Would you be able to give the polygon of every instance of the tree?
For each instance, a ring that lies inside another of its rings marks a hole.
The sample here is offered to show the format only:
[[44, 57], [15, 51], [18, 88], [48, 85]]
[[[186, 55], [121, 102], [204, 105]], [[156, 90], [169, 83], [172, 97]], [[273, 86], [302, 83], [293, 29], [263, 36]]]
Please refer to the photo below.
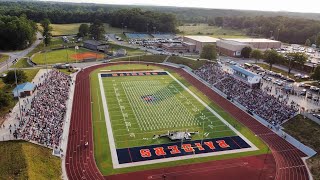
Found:
[[257, 61], [263, 58], [263, 54], [262, 51], [258, 50], [259, 49], [254, 49], [250, 54], [250, 58], [256, 59], [255, 60], [256, 64], [257, 62]]
[[249, 58], [250, 56], [251, 51], [252, 53], [252, 48], [248, 46], [249, 47], [244, 47], [241, 51], [241, 56], [244, 58]]
[[89, 26], [86, 24], [81, 24], [79, 28], [78, 38], [79, 37], [84, 37], [88, 35], [89, 31]]
[[224, 18], [222, 17], [217, 17], [213, 20], [215, 21], [215, 25], [218, 26], [223, 26], [224, 20]]
[[[14, 84], [16, 82], [15, 77], [15, 72], [14, 70], [10, 70], [7, 74], [7, 76], [3, 78], [3, 82], [7, 84]], [[24, 71], [20, 70], [16, 70], [17, 82], [19, 83], [17, 84], [25, 82], [27, 81], [27, 77]]]
[[279, 59], [280, 58], [281, 58], [278, 53], [274, 50], [266, 50], [264, 54], [264, 58], [265, 62], [267, 62], [269, 65], [269, 70], [273, 69], [272, 68], [272, 65], [276, 63]]
[[1, 90], [0, 91], [0, 111], [1, 111], [9, 105], [12, 101], [12, 99], [10, 95], [6, 93]]
[[104, 26], [102, 22], [97, 20], [98, 21], [94, 21], [91, 25], [90, 23], [90, 27], [89, 29], [91, 37], [92, 37], [96, 40], [101, 40], [103, 37], [103, 35], [105, 32]]
[[311, 45], [311, 40], [309, 39], [307, 39], [305, 43], [305, 47], [306, 46], [310, 47]]
[[50, 26], [51, 24], [50, 20], [46, 18], [47, 19], [42, 20], [40, 23], [43, 29], [43, 33], [44, 41], [45, 45], [48, 46], [50, 44], [52, 36], [51, 31], [52, 31], [52, 27]]
[[203, 47], [200, 57], [204, 59], [208, 59], [211, 60], [216, 59], [217, 54], [216, 51], [216, 46], [212, 44], [208, 44], [204, 46]]
[[7, 50], [17, 50], [24, 49], [31, 45], [34, 41], [36, 38], [36, 29], [37, 31], [36, 23], [27, 19], [25, 15], [21, 15], [20, 17], [14, 16], [1, 16], [0, 14], [0, 49]]
[[311, 77], [312, 79], [320, 81], [320, 66], [317, 66], [314, 71], [311, 75]]
[[305, 53], [296, 52], [294, 53], [290, 53], [286, 54], [286, 59], [288, 66], [288, 73], [289, 75], [291, 71], [295, 64], [296, 65], [302, 65], [306, 63], [304, 62], [306, 62], [308, 58]]

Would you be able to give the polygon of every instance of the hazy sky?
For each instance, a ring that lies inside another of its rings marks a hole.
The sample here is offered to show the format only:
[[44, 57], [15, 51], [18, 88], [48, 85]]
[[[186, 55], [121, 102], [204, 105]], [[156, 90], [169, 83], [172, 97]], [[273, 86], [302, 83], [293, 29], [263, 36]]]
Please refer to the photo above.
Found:
[[320, 0], [49, 0], [52, 1], [77, 2], [95, 3], [106, 4], [115, 4], [138, 5], [151, 5], [170, 6], [191, 7], [195, 7], [225, 9], [244, 9], [253, 10], [276, 11], [280, 11], [303, 12], [309, 12], [320, 13]]

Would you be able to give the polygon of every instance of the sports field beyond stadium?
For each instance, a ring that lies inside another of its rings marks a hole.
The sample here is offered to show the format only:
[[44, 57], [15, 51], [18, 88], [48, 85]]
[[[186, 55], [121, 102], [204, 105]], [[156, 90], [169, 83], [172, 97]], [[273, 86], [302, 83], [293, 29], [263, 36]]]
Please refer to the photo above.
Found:
[[[106, 122], [108, 136], [112, 159], [113, 168], [120, 168], [193, 158], [235, 153], [258, 150], [256, 146], [234, 128], [235, 125], [230, 124], [211, 108], [168, 72], [143, 71], [141, 72], [127, 72], [99, 73], [99, 78], [102, 101]], [[167, 137], [153, 139], [154, 135], [166, 134], [173, 131], [188, 132], [200, 132], [192, 137], [192, 140], [171, 142]]]

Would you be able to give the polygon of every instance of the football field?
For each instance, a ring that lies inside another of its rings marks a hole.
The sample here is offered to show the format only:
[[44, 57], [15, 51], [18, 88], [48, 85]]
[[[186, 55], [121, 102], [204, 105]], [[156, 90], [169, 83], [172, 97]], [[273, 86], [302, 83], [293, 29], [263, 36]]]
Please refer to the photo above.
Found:
[[[99, 78], [103, 109], [105, 116], [113, 164], [114, 168], [128, 167], [134, 162], [138, 165], [142, 165], [141, 161], [153, 161], [148, 163], [153, 163], [158, 159], [174, 160], [174, 157], [196, 154], [207, 156], [226, 152], [231, 153], [257, 150], [255, 146], [235, 129], [233, 124], [230, 124], [226, 121], [215, 111], [209, 107], [186, 87], [169, 73], [164, 71], [162, 72], [132, 72], [98, 73]], [[158, 137], [175, 131], [182, 132], [189, 132], [194, 133], [191, 140], [177, 141], [172, 141], [167, 137]], [[123, 167], [118, 164], [128, 164]], [[176, 148], [174, 152], [171, 148]]]

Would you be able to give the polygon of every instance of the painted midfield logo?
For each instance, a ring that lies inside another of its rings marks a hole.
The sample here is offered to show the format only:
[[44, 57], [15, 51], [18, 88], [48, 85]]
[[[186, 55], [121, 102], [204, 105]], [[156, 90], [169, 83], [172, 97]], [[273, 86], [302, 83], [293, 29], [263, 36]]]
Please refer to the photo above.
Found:
[[141, 96], [141, 97], [145, 102], [150, 103], [151, 103], [155, 102], [159, 99], [153, 95], [144, 95], [146, 96]]

